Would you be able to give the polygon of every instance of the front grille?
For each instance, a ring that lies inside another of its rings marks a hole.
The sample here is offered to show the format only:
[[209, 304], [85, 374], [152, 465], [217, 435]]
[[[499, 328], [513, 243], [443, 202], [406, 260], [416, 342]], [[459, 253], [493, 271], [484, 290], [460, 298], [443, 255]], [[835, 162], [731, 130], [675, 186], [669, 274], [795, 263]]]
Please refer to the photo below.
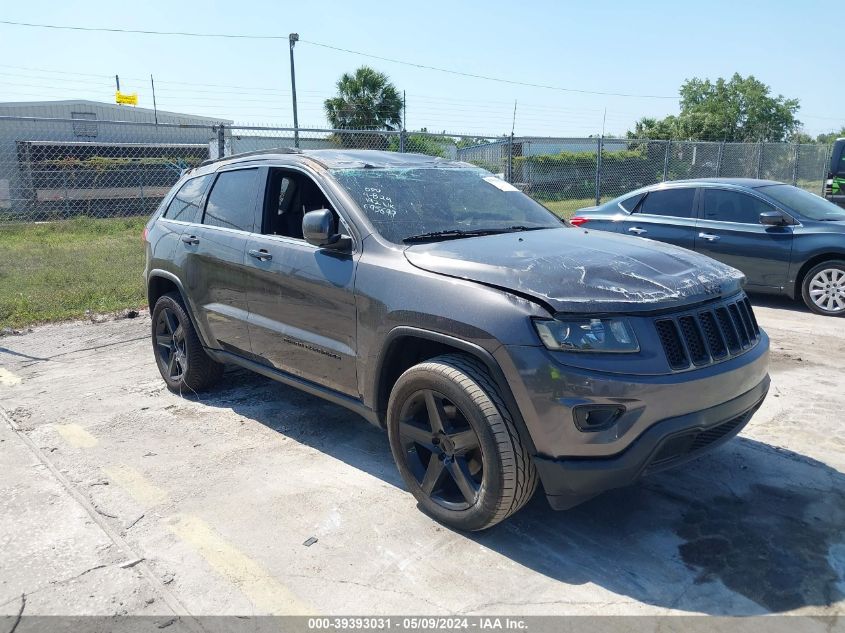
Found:
[[691, 312], [668, 316], [662, 316], [655, 319], [655, 327], [671, 369], [678, 371], [705, 366], [737, 355], [753, 347], [759, 341], [760, 331], [749, 300], [744, 296], [739, 299], [704, 307]]
[[747, 421], [754, 411], [752, 410], [722, 423], [704, 430], [695, 430], [674, 436], [665, 441], [655, 456], [649, 464], [647, 470], [654, 470], [667, 466], [671, 463], [699, 452], [735, 431]]

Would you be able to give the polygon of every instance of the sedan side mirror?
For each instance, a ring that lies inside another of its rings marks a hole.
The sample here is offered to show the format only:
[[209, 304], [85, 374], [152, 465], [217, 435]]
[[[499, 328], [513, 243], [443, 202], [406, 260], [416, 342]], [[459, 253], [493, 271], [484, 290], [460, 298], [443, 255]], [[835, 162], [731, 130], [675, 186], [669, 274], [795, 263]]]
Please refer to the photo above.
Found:
[[338, 234], [334, 215], [329, 209], [325, 208], [304, 213], [302, 224], [303, 237], [310, 244], [323, 248], [329, 248], [335, 250], [347, 250], [351, 243], [350, 237]]
[[786, 218], [778, 211], [768, 211], [760, 213], [759, 220], [760, 224], [768, 226], [783, 226], [789, 224]]

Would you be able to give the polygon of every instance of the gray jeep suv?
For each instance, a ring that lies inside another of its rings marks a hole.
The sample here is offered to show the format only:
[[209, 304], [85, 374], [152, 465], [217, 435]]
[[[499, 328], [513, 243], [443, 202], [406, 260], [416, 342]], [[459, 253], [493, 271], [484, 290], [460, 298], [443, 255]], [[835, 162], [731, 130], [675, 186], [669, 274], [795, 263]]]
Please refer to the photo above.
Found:
[[470, 530], [487, 529], [527, 503], [540, 481], [553, 508], [567, 509], [597, 494], [698, 455], [740, 432], [768, 391], [768, 338], [756, 322], [737, 270], [675, 246], [570, 226], [504, 181], [472, 165], [419, 155], [366, 151], [272, 151], [213, 161], [185, 173], [145, 227], [147, 281], [155, 359], [169, 389], [183, 393], [204, 390], [221, 377], [224, 362], [242, 366], [345, 406], [385, 430], [400, 473], [423, 510], [451, 527]]

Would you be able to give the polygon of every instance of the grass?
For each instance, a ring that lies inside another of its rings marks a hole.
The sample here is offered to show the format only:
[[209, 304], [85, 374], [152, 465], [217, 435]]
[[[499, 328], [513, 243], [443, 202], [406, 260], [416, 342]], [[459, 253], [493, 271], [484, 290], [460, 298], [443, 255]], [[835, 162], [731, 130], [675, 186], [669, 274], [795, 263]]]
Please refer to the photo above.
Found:
[[583, 199], [578, 199], [555, 201], [549, 201], [541, 200], [540, 202], [559, 216], [568, 219], [573, 216], [576, 211], [582, 208], [595, 205], [595, 198], [585, 198]]
[[0, 327], [20, 327], [37, 323], [82, 317], [88, 309], [94, 312], [109, 312], [142, 306], [146, 301], [142, 279], [144, 253], [141, 241], [141, 234], [147, 218], [97, 219], [81, 218], [53, 223], [0, 225]]
[[[70, 220], [36, 224], [0, 225], [0, 329], [7, 327], [18, 328], [34, 324], [83, 317], [88, 310], [97, 313], [111, 312], [146, 305], [142, 276], [144, 254], [140, 238], [146, 217], [130, 218], [96, 219], [82, 217]], [[577, 209], [595, 204], [594, 198], [542, 202], [560, 217], [570, 218]]]

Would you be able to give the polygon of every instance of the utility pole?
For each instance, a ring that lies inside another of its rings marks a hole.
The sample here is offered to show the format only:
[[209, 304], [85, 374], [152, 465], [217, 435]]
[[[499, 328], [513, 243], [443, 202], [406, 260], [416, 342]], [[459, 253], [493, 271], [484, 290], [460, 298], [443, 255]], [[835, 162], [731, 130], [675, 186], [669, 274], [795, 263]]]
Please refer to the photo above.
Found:
[[402, 117], [400, 135], [400, 150], [399, 148], [400, 153], [404, 153], [406, 149], [406, 95], [405, 90], [403, 90], [403, 94], [402, 101], [403, 99], [402, 108], [403, 112]]
[[507, 173], [506, 180], [511, 183], [513, 182], [514, 178], [513, 172], [514, 160], [514, 144], [515, 122], [517, 106], [517, 102], [515, 99], [512, 122], [512, 129], [508, 145], [508, 152]]
[[299, 131], [296, 92], [295, 71], [294, 56], [294, 48], [295, 44], [299, 39], [299, 35], [296, 33], [291, 33], [289, 36], [291, 78], [292, 92], [293, 119], [294, 125], [294, 135], [295, 147], [299, 148], [300, 144], [299, 139]]
[[[115, 77], [116, 87], [116, 92], [118, 93], [120, 92], [120, 88], [119, 77], [116, 73]], [[119, 102], [118, 105], [121, 105]]]
[[153, 76], [152, 73], [150, 77], [151, 81], [152, 95], [154, 110], [154, 119], [156, 126], [158, 122], [157, 115], [157, 110], [155, 93], [155, 89]]

